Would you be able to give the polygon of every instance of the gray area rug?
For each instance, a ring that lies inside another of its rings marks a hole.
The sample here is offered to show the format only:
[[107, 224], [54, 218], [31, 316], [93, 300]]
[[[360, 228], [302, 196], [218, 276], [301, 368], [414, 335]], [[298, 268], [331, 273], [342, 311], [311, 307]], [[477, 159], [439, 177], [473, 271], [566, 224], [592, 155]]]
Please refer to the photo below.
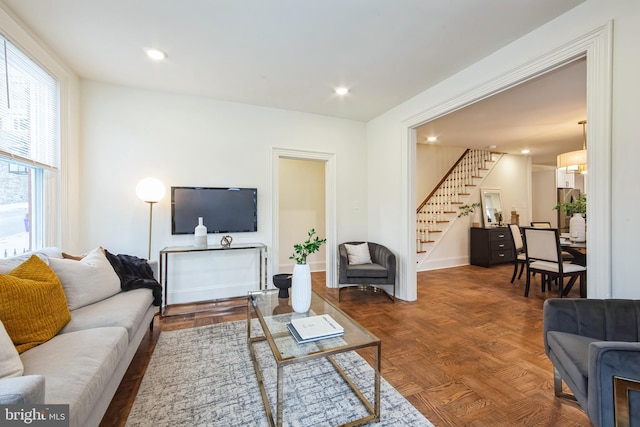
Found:
[[[246, 322], [241, 321], [161, 333], [127, 421], [127, 426], [269, 426], [246, 341]], [[305, 426], [336, 426], [367, 415], [363, 405], [325, 358], [284, 367], [284, 425], [292, 427]], [[382, 378], [381, 383], [381, 422], [375, 426], [417, 426], [434, 427], [408, 401]], [[354, 351], [334, 357], [371, 402], [373, 400], [373, 369]], [[276, 367], [267, 342], [255, 344], [272, 410], [275, 415]], [[255, 331], [261, 331], [258, 323], [253, 320], [252, 325]]]

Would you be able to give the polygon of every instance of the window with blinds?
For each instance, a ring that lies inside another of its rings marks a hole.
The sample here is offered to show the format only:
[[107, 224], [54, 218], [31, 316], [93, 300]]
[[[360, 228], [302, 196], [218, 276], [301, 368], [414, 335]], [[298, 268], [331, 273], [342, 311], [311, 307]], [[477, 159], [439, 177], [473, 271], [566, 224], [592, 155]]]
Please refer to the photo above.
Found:
[[58, 85], [55, 79], [7, 40], [0, 35], [0, 155], [7, 158], [50, 169], [58, 169], [58, 91]]
[[55, 206], [54, 200], [47, 200], [47, 184], [57, 173], [59, 165], [59, 86], [55, 79], [8, 40], [0, 35], [0, 258], [16, 255], [43, 247], [45, 229], [48, 223], [46, 204], [50, 207]]

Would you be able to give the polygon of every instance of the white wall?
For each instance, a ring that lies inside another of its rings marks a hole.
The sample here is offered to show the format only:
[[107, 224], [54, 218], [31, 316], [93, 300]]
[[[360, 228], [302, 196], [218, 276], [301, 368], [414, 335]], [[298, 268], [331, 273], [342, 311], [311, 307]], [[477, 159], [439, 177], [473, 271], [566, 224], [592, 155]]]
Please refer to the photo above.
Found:
[[420, 144], [416, 144], [416, 200], [419, 205], [431, 192], [465, 151], [465, 147], [449, 147], [440, 145]]
[[[369, 176], [369, 234], [387, 243], [397, 253], [401, 271], [398, 291], [400, 298], [415, 299], [415, 278], [409, 277], [413, 274], [415, 254], [408, 250], [413, 239], [402, 234], [413, 227], [403, 211], [403, 189], [413, 184], [404, 178], [406, 167], [403, 161], [407, 154], [407, 123], [413, 123], [416, 118], [443, 105], [454, 104], [455, 99], [469, 93], [491, 81], [496, 81], [507, 72], [522, 66], [602, 26], [613, 20], [612, 132], [611, 169], [611, 273], [611, 295], [618, 297], [640, 296], [640, 290], [634, 284], [634, 254], [640, 232], [640, 224], [632, 219], [633, 213], [640, 208], [640, 199], [626, 197], [629, 183], [638, 182], [640, 171], [635, 164], [640, 156], [640, 146], [636, 143], [640, 130], [640, 121], [635, 119], [637, 100], [640, 94], [637, 78], [640, 73], [640, 57], [636, 43], [640, 38], [640, 2], [625, 0], [589, 0], [584, 3], [479, 62], [385, 113], [367, 124], [367, 133]], [[591, 148], [599, 143], [592, 139]], [[607, 233], [609, 229], [603, 228], [601, 233]], [[384, 166], [384, 174], [379, 172]]]
[[[366, 166], [362, 158], [365, 148], [365, 125], [359, 122], [268, 108], [218, 101], [205, 98], [147, 91], [88, 81], [82, 83], [81, 177], [80, 182], [80, 248], [85, 251], [100, 244], [113, 253], [124, 253], [146, 257], [148, 238], [148, 205], [138, 200], [135, 194], [135, 186], [141, 178], [152, 176], [162, 180], [167, 187], [180, 185], [257, 187], [258, 191], [258, 233], [232, 233], [233, 243], [258, 241], [270, 246], [273, 238], [271, 223], [271, 151], [275, 147], [335, 153], [337, 166], [337, 239], [343, 240], [366, 235], [367, 211], [363, 209], [352, 209], [351, 201], [355, 199], [366, 201]], [[169, 194], [154, 207], [152, 258], [156, 258], [159, 250], [168, 245], [192, 245], [192, 236], [171, 236], [170, 231], [170, 199]], [[221, 235], [209, 235], [209, 243], [217, 244]]]
[[509, 223], [511, 215], [511, 210], [516, 209], [520, 216], [520, 224], [528, 224], [530, 221], [530, 202], [531, 198], [530, 187], [530, 157], [519, 155], [504, 155], [492, 170], [480, 187], [487, 188], [500, 189], [503, 209], [503, 220]]
[[[557, 204], [556, 169], [551, 169], [534, 171], [532, 174], [532, 217], [531, 221], [546, 221], [550, 222], [553, 228], [557, 228], [557, 211], [552, 209]], [[521, 225], [529, 225], [529, 223], [523, 223], [521, 220]]]

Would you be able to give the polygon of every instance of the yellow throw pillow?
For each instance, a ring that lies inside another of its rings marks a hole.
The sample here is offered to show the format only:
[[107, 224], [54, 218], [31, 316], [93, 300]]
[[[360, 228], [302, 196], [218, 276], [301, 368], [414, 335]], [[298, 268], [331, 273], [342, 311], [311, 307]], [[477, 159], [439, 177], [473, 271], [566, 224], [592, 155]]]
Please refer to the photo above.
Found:
[[7, 274], [0, 274], [0, 318], [19, 353], [23, 352], [47, 341], [56, 335], [71, 319], [62, 286], [57, 276], [45, 262], [34, 255]]

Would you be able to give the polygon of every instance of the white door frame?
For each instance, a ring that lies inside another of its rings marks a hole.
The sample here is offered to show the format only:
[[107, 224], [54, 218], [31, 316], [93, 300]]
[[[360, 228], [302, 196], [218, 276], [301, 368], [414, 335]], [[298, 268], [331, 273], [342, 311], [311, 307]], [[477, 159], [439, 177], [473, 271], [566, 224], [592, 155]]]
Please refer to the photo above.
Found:
[[[612, 293], [611, 232], [611, 198], [612, 170], [611, 166], [612, 98], [612, 56], [613, 24], [610, 20], [604, 25], [576, 39], [522, 65], [469, 92], [402, 122], [402, 160], [404, 166], [402, 203], [403, 217], [403, 248], [407, 255], [406, 260], [400, 267], [400, 294], [410, 301], [417, 299], [415, 209], [416, 205], [415, 186], [415, 128], [425, 123], [505, 90], [557, 68], [578, 58], [587, 57], [587, 133], [591, 142], [587, 151], [589, 173], [586, 177], [589, 201], [587, 220], [587, 238], [590, 247], [587, 256], [589, 269], [588, 294], [590, 298], [610, 298]], [[597, 180], [588, 178], [596, 175]]]
[[271, 213], [272, 225], [271, 230], [272, 252], [271, 261], [273, 274], [279, 273], [279, 164], [280, 158], [299, 160], [323, 161], [325, 165], [325, 206], [326, 256], [326, 286], [332, 288], [337, 287], [337, 256], [336, 247], [337, 243], [336, 208], [336, 177], [335, 154], [291, 149], [278, 148], [274, 147], [272, 151], [271, 174]]

